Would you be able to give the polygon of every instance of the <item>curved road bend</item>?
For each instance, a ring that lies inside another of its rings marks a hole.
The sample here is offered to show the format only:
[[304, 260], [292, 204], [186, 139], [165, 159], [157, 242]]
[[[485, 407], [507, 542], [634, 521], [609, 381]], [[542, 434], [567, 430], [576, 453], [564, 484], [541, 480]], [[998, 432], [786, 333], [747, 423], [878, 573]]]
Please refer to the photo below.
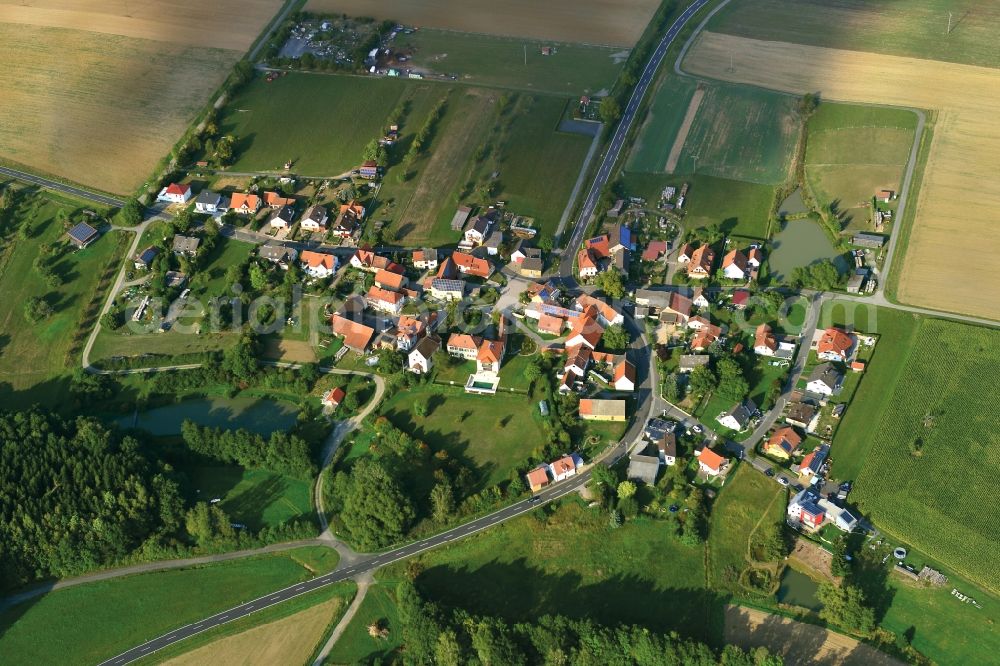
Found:
[[710, 0], [695, 0], [674, 22], [663, 36], [642, 72], [613, 136], [610, 146], [604, 156], [584, 203], [571, 236], [563, 246], [564, 250], [559, 273], [565, 276], [571, 274], [576, 248], [581, 244], [602, 191], [609, 179], [623, 147], [626, 137], [634, 122], [640, 105], [662, 62], [672, 42], [683, 27]]

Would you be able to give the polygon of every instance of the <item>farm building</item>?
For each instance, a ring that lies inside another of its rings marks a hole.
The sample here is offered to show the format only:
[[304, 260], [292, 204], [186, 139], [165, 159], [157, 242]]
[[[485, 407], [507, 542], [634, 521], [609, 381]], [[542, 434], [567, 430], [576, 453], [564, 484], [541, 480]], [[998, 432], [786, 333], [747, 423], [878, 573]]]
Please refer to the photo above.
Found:
[[625, 422], [626, 418], [626, 400], [581, 399], [579, 405], [579, 414], [581, 419], [588, 420], [615, 421]]
[[879, 249], [885, 244], [886, 238], [883, 236], [875, 234], [861, 233], [853, 235], [852, 244], [861, 247], [865, 247], [875, 249]]
[[99, 235], [98, 231], [93, 227], [86, 223], [79, 223], [70, 229], [67, 233], [71, 243], [80, 249], [85, 248], [97, 239]]

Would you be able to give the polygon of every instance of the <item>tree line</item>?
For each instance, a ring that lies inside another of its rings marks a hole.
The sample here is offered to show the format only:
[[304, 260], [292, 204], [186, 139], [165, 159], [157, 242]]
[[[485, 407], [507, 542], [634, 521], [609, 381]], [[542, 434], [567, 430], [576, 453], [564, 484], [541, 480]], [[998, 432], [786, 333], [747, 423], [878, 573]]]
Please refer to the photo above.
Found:
[[525, 622], [512, 622], [498, 617], [474, 615], [462, 609], [450, 610], [424, 598], [412, 581], [406, 580], [399, 584], [396, 595], [406, 663], [452, 666], [471, 663], [511, 666], [534, 664], [575, 664], [583, 666], [612, 664], [710, 666], [781, 666], [783, 659], [760, 646], [747, 652], [736, 646], [727, 645], [717, 652], [704, 643], [631, 625], [606, 626], [587, 619], [575, 619], [560, 615], [547, 615]]

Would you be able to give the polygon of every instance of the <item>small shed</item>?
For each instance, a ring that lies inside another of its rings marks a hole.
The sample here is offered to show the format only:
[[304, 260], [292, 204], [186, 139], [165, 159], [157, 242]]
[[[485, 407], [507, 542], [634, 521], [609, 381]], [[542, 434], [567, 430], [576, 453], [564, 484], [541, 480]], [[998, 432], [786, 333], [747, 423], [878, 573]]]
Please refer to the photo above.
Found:
[[98, 231], [89, 224], [81, 222], [70, 229], [67, 233], [71, 243], [80, 249], [85, 248], [99, 237]]

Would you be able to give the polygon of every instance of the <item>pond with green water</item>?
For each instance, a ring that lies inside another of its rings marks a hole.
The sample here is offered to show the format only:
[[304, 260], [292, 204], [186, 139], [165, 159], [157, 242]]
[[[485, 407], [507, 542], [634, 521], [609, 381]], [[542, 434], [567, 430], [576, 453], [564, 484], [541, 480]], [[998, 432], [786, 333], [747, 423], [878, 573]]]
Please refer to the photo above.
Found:
[[193, 398], [173, 404], [155, 408], [117, 419], [118, 426], [142, 428], [157, 436], [179, 435], [183, 420], [190, 420], [200, 425], [228, 429], [243, 429], [266, 436], [277, 430], [289, 430], [296, 422], [299, 407], [290, 402], [264, 398], [238, 396], [231, 398]]
[[819, 584], [808, 576], [787, 566], [782, 576], [777, 594], [777, 600], [781, 603], [797, 606], [816, 611], [822, 607], [818, 599]]
[[833, 245], [824, 231], [817, 222], [808, 219], [786, 221], [781, 231], [774, 236], [771, 243], [771, 252], [767, 263], [776, 280], [784, 280], [790, 277], [793, 270], [798, 267], [805, 267], [825, 259], [832, 260], [841, 273], [847, 272], [849, 266], [846, 256]]

